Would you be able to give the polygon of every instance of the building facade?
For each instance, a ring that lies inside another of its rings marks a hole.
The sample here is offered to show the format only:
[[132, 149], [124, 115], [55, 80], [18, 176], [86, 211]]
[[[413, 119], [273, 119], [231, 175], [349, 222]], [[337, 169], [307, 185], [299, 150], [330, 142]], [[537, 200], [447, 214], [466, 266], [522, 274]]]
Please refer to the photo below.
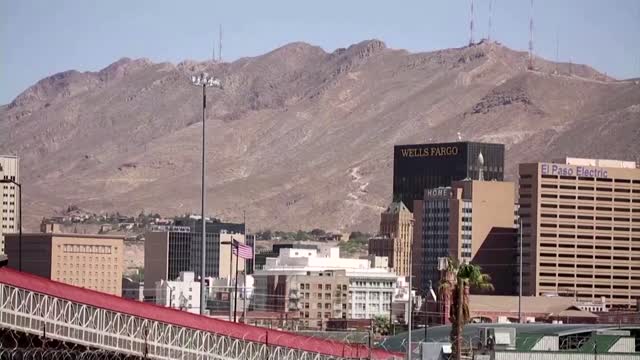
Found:
[[[0, 192], [2, 200], [1, 208], [0, 229], [0, 254], [5, 253], [4, 238], [3, 234], [8, 233], [19, 232], [19, 218], [19, 189], [14, 183], [2, 183], [0, 186]], [[19, 164], [19, 158], [15, 156], [5, 155], [0, 157], [0, 179], [5, 180], [11, 180], [20, 183]]]
[[[451, 186], [425, 190], [422, 204], [416, 205], [416, 214], [420, 219], [422, 232], [414, 237], [414, 252], [419, 254], [413, 269], [417, 279], [417, 286], [423, 293], [428, 290], [429, 282], [435, 290], [440, 282], [439, 258], [448, 257], [482, 266], [483, 271], [492, 275], [496, 294], [512, 294], [514, 287], [511, 269], [515, 264], [515, 250], [518, 244], [514, 229], [515, 183], [496, 181], [462, 180], [453, 182]], [[502, 252], [493, 253], [498, 250]]]
[[409, 276], [411, 272], [409, 256], [413, 239], [413, 230], [414, 220], [413, 215], [402, 202], [393, 202], [381, 215], [379, 234], [380, 235], [369, 240], [369, 255], [384, 256], [388, 258], [389, 262], [388, 266], [399, 276]]
[[566, 295], [589, 301], [604, 296], [609, 306], [614, 308], [633, 306], [640, 295], [640, 171], [634, 162], [568, 158], [554, 163], [519, 164], [519, 215], [522, 220], [523, 238], [523, 290], [526, 295], [538, 296], [550, 294]]
[[156, 304], [178, 309], [198, 314], [200, 311], [200, 282], [195, 281], [195, 272], [180, 272], [178, 279], [166, 281], [161, 280], [155, 284], [156, 293], [155, 300]]
[[338, 248], [333, 248], [320, 252], [314, 249], [283, 248], [277, 258], [268, 258], [264, 268], [254, 273], [255, 285], [253, 309], [260, 311], [279, 311], [291, 313], [294, 317], [299, 315], [305, 326], [316, 328], [325, 324], [327, 319], [370, 319], [376, 316], [390, 316], [391, 303], [396, 287], [398, 276], [386, 268], [371, 266], [369, 259], [354, 259], [340, 258]]
[[[155, 284], [161, 280], [174, 279], [178, 278], [181, 272], [186, 272], [190, 271], [198, 274], [197, 279], [201, 272], [202, 234], [197, 227], [177, 226], [168, 226], [145, 234], [145, 300], [152, 300], [155, 295]], [[235, 273], [238, 257], [232, 254], [230, 242], [234, 240], [244, 243], [244, 235], [240, 233], [229, 233], [224, 231], [219, 233], [211, 232], [206, 232], [206, 261], [205, 277], [230, 279]], [[237, 269], [241, 273], [245, 268], [245, 260], [240, 259]]]
[[23, 271], [68, 284], [98, 291], [118, 296], [122, 296], [122, 282], [124, 262], [124, 237], [101, 235], [54, 233], [23, 233], [22, 245], [20, 250], [18, 233], [6, 234], [6, 248], [9, 259], [9, 267], [17, 269], [19, 261]]
[[[393, 201], [402, 201], [408, 208], [410, 212], [414, 212], [414, 200], [422, 200], [425, 189], [431, 189], [443, 186], [450, 186], [453, 181], [467, 179], [478, 179], [482, 170], [484, 180], [493, 180], [502, 181], [504, 176], [504, 144], [496, 144], [469, 142], [456, 142], [454, 143], [399, 145], [394, 147]], [[483, 160], [482, 165], [478, 160], [481, 153]]]

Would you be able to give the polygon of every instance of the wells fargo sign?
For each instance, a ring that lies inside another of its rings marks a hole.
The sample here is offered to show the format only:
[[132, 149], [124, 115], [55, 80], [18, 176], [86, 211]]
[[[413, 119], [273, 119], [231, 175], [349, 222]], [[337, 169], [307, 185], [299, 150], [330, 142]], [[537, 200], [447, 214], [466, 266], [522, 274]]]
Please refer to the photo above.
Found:
[[430, 146], [426, 147], [406, 148], [401, 149], [401, 153], [402, 157], [410, 157], [408, 158], [417, 157], [435, 157], [450, 156], [454, 156], [458, 154], [458, 147], [454, 146]]

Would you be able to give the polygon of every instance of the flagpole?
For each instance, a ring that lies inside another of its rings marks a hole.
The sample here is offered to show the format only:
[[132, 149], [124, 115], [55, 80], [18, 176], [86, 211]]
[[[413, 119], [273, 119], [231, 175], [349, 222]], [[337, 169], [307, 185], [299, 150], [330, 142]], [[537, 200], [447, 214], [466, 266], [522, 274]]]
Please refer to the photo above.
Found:
[[237, 243], [235, 244], [234, 244], [236, 251], [236, 259], [235, 280], [234, 301], [233, 313], [234, 312], [233, 316], [234, 322], [237, 322], [237, 302], [238, 282], [238, 273], [239, 253], [239, 244]]

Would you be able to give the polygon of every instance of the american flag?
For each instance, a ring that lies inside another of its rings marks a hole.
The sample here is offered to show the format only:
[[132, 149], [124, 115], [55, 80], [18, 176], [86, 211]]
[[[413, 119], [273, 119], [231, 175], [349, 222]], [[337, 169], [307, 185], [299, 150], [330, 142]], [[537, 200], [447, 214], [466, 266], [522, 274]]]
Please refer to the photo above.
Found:
[[253, 257], [253, 251], [252, 247], [239, 242], [238, 241], [234, 239], [233, 242], [233, 251], [232, 249], [233, 254], [241, 258], [246, 259], [252, 259]]

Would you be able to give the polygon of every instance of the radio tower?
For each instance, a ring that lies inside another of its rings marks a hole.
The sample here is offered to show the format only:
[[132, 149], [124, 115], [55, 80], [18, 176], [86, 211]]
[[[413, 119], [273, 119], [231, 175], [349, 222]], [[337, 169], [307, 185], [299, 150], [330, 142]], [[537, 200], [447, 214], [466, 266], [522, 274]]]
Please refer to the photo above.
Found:
[[469, 44], [470, 46], [473, 45], [474, 41], [473, 33], [474, 29], [474, 1], [472, 0], [470, 2], [470, 10], [471, 8], [470, 15], [470, 33]]
[[222, 26], [220, 23], [219, 28], [219, 34], [218, 53], [218, 61], [221, 62], [222, 62]]
[[492, 6], [493, 0], [489, 0], [489, 9], [488, 28], [488, 36], [487, 38], [490, 43], [491, 40], [492, 20]]
[[213, 44], [212, 49], [212, 61], [214, 62], [216, 61], [215, 50], [215, 41], [214, 39], [212, 46]]
[[529, 28], [530, 32], [529, 47], [529, 59], [528, 68], [529, 70], [533, 70], [533, 31], [534, 26], [533, 17], [533, 4], [534, 6], [533, 0], [530, 0], [530, 17]]

